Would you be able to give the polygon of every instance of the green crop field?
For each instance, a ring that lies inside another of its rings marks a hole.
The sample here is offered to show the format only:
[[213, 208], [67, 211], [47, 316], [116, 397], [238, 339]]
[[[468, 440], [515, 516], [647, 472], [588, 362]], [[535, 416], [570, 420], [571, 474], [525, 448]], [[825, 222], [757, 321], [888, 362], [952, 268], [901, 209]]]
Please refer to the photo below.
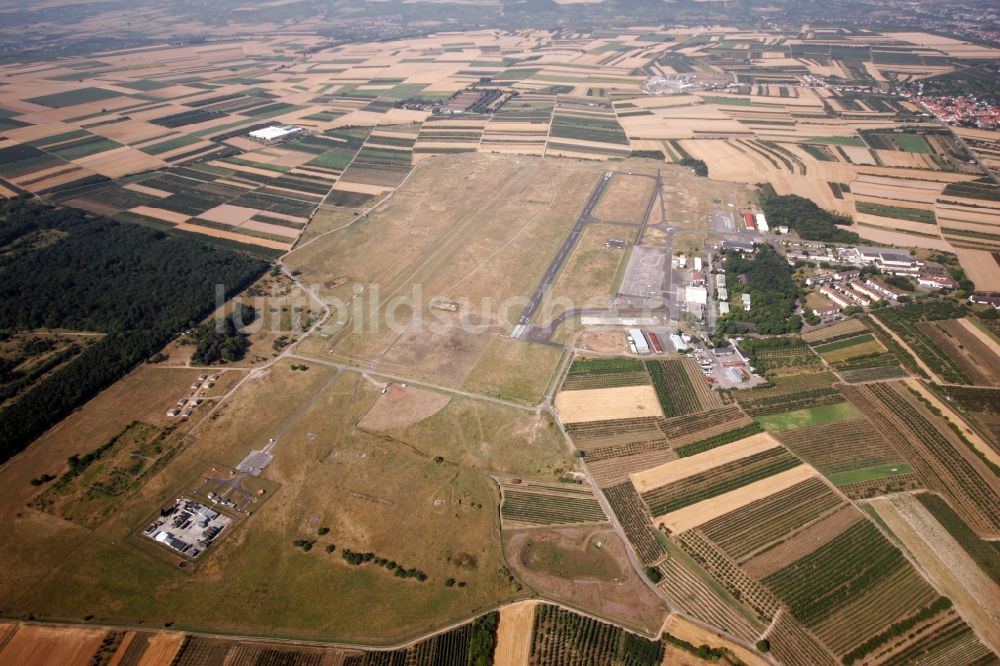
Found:
[[861, 413], [852, 405], [845, 402], [835, 404], [825, 405], [766, 416], [758, 416], [754, 419], [759, 423], [769, 432], [781, 432], [795, 428], [799, 428], [823, 424], [835, 423], [839, 421], [861, 418]]
[[905, 134], [894, 134], [893, 139], [897, 146], [903, 151], [910, 152], [928, 154], [932, 153], [931, 147], [923, 136], [903, 133]]
[[25, 99], [28, 102], [57, 109], [119, 97], [120, 93], [99, 88], [89, 87], [80, 89]]
[[858, 213], [865, 213], [880, 216], [929, 224], [933, 224], [937, 221], [933, 210], [928, 210], [897, 206], [890, 206], [868, 202], [858, 201], [856, 205]]
[[811, 137], [804, 142], [807, 143], [827, 145], [865, 147], [865, 143], [861, 138], [853, 136], [847, 137], [835, 137]]
[[874, 335], [869, 333], [853, 337], [846, 338], [823, 344], [813, 347], [820, 354], [850, 347], [874, 340]]
[[890, 465], [882, 465], [832, 474], [829, 477], [831, 482], [835, 485], [840, 486], [899, 475], [912, 473], [912, 468], [906, 464], [892, 464]]

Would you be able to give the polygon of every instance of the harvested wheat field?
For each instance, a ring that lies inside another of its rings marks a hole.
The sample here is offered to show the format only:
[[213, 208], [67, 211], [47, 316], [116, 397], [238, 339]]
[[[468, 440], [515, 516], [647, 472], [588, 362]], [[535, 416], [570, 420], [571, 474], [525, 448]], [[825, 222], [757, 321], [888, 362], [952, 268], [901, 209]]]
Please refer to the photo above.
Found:
[[962, 266], [966, 271], [968, 275], [974, 282], [978, 289], [995, 291], [1000, 289], [1000, 267], [990, 251], [956, 248], [955, 252], [959, 258]]
[[494, 658], [494, 666], [528, 666], [530, 655], [535, 609], [539, 602], [534, 600], [511, 604], [501, 607]]
[[22, 666], [48, 666], [54, 664], [61, 666], [86, 666], [96, 652], [106, 633], [105, 630], [68, 627], [21, 625], [0, 653], [0, 663]]
[[184, 641], [184, 633], [160, 632], [149, 638], [148, 644], [142, 655], [140, 666], [170, 666], [173, 662], [174, 658]]
[[799, 465], [793, 468], [710, 499], [696, 503], [654, 519], [653, 524], [664, 524], [676, 533], [695, 528], [713, 519], [786, 489], [810, 478], [817, 477], [818, 473], [808, 465]]
[[740, 459], [771, 449], [782, 446], [770, 433], [765, 432], [695, 455], [668, 462], [662, 465], [631, 475], [631, 479], [640, 494], [650, 490]]
[[[749, 666], [766, 666], [770, 663], [756, 652], [749, 649], [724, 637], [720, 634], [695, 623], [688, 619], [677, 615], [672, 615], [664, 625], [664, 631], [696, 646], [707, 645], [714, 648], [723, 647], [731, 651], [736, 657]], [[676, 663], [665, 658], [663, 666], [672, 665]], [[685, 653], [685, 658], [691, 656]]]
[[654, 389], [650, 386], [639, 386], [562, 392], [555, 398], [555, 405], [563, 422], [568, 423], [655, 416], [664, 416]]
[[445, 407], [452, 399], [446, 394], [418, 388], [406, 387], [395, 383], [389, 385], [358, 423], [359, 428], [377, 431], [385, 431], [409, 426], [432, 416]]

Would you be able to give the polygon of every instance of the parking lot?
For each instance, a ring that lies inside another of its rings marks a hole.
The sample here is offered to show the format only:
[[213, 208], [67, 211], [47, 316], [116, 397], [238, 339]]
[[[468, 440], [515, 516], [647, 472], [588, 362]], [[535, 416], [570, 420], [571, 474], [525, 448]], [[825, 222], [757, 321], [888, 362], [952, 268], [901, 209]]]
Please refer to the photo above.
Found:
[[734, 215], [732, 212], [719, 209], [712, 209], [709, 214], [709, 218], [710, 230], [715, 233], [737, 233], [736, 225]]
[[668, 259], [665, 254], [663, 248], [656, 248], [637, 246], [633, 248], [629, 263], [620, 288], [620, 295], [644, 298], [659, 298], [663, 296], [662, 288], [666, 271], [669, 267]]

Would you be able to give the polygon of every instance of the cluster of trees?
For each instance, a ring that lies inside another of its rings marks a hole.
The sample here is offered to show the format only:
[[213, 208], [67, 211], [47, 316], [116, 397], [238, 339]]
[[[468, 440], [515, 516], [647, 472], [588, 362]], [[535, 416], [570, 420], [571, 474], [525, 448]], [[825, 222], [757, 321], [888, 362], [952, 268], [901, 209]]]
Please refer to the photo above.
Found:
[[374, 553], [370, 552], [361, 553], [348, 549], [344, 549], [341, 553], [344, 560], [353, 565], [358, 566], [370, 562], [372, 562], [378, 566], [382, 566], [389, 570], [394, 571], [394, 575], [401, 578], [415, 578], [422, 582], [427, 580], [428, 576], [422, 571], [415, 568], [407, 568], [396, 562], [387, 558], [377, 557]]
[[666, 161], [666, 156], [662, 151], [656, 150], [634, 150], [630, 153], [630, 157], [637, 158], [645, 158], [654, 159], [662, 161]]
[[[739, 324], [750, 324], [758, 334], [780, 334], [800, 331], [802, 324], [801, 316], [793, 314], [800, 291], [793, 278], [792, 271], [786, 260], [769, 245], [763, 245], [751, 256], [747, 257], [735, 252], [726, 252], [725, 272], [732, 277], [746, 275], [746, 285], [730, 277], [731, 291], [734, 295], [748, 293], [751, 298], [751, 309], [746, 311], [737, 306], [717, 322], [716, 332], [722, 334], [738, 333], [744, 327]], [[739, 300], [733, 296], [732, 301], [738, 304]]]
[[839, 227], [852, 224], [850, 218], [834, 214], [821, 208], [810, 200], [797, 195], [772, 195], [773, 189], [762, 188], [764, 212], [771, 227], [786, 225], [797, 232], [802, 239], [826, 242], [857, 243], [861, 238], [855, 233]]
[[471, 625], [467, 651], [467, 665], [472, 666], [490, 666], [494, 661], [494, 653], [496, 645], [496, 637], [499, 620], [499, 612], [493, 611], [475, 619]]
[[0, 320], [10, 329], [60, 328], [103, 332], [108, 335], [80, 352], [73, 361], [50, 373], [0, 413], [0, 463], [23, 449], [34, 438], [166, 344], [180, 330], [190, 327], [213, 310], [216, 284], [223, 284], [227, 297], [244, 289], [268, 267], [264, 261], [198, 241], [69, 209], [55, 208], [30, 199], [15, 198], [0, 204]]
[[0, 402], [13, 397], [52, 370], [58, 367], [82, 351], [82, 347], [76, 343], [72, 343], [64, 349], [27, 369], [16, 369], [18, 359], [0, 359]]
[[309, 552], [313, 547], [315, 543], [315, 540], [298, 539], [298, 540], [293, 541], [293, 546], [300, 548], [305, 552]]
[[905, 276], [899, 275], [890, 275], [882, 278], [885, 283], [905, 291], [911, 292], [915, 290], [915, 286], [912, 280]]
[[707, 164], [703, 161], [689, 156], [685, 156], [680, 160], [679, 165], [692, 168], [696, 175], [706, 177], [709, 175]]
[[252, 307], [237, 303], [232, 316], [207, 322], [201, 325], [194, 334], [196, 348], [192, 358], [192, 365], [209, 365], [220, 362], [233, 362], [242, 359], [251, 344], [244, 329], [257, 318], [257, 311]]
[[668, 643], [677, 647], [694, 655], [700, 659], [708, 661], [719, 661], [725, 654], [725, 650], [721, 648], [713, 648], [705, 644], [698, 646], [675, 636], [669, 633], [664, 633], [664, 640]]

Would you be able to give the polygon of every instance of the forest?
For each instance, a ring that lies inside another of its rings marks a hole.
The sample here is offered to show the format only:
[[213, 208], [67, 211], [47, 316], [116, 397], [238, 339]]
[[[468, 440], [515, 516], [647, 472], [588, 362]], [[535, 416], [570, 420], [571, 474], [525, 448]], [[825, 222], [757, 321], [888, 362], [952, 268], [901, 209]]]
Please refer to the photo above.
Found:
[[770, 187], [762, 188], [764, 213], [771, 227], [786, 225], [804, 240], [850, 244], [859, 242], [860, 237], [855, 233], [840, 227], [852, 224], [850, 219], [824, 210], [808, 199], [795, 195], [775, 195]]
[[264, 261], [190, 239], [73, 210], [55, 207], [18, 197], [0, 204], [0, 327], [15, 330], [54, 328], [107, 333], [104, 338], [79, 353], [76, 359], [49, 375], [0, 413], [0, 463], [25, 448], [30, 441], [155, 352], [182, 330], [193, 326], [215, 308], [216, 286], [228, 297], [244, 289], [268, 267]]

